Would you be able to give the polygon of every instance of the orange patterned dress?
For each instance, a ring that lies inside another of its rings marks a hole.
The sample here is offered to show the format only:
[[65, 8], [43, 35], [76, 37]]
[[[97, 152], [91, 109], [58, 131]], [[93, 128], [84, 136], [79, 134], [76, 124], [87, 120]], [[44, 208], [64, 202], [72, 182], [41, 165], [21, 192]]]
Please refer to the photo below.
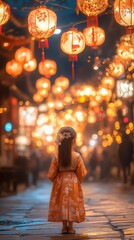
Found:
[[67, 169], [59, 169], [58, 166], [58, 161], [56, 157], [53, 160], [50, 166], [48, 173], [48, 177], [53, 183], [50, 199], [49, 206], [48, 217], [48, 221], [56, 222], [60, 222], [64, 220], [71, 221], [79, 223], [85, 220], [85, 212], [83, 194], [81, 186], [81, 183], [87, 173], [84, 163], [79, 153], [75, 152], [73, 152], [72, 157], [72, 161], [71, 166]]

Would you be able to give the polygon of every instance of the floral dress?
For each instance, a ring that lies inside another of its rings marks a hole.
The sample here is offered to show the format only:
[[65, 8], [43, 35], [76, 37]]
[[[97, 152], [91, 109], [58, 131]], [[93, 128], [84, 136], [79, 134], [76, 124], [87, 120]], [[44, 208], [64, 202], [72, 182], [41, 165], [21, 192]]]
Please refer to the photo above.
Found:
[[49, 206], [48, 217], [48, 221], [59, 222], [63, 221], [64, 220], [76, 222], [81, 222], [85, 220], [85, 214], [84, 203], [83, 194], [81, 186], [81, 183], [87, 173], [84, 163], [79, 153], [75, 152], [73, 152], [71, 166], [67, 169], [59, 169], [58, 166], [58, 161], [56, 157], [53, 160], [50, 166], [48, 173], [48, 177], [53, 183], [50, 199]]

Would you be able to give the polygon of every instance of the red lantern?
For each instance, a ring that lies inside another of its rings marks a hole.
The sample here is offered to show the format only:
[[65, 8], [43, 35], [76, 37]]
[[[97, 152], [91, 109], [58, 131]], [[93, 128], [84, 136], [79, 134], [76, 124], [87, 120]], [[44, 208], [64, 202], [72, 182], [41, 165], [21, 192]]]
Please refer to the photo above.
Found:
[[49, 79], [42, 77], [43, 78], [39, 78], [36, 82], [36, 87], [38, 90], [41, 89], [47, 89], [49, 92], [49, 90], [51, 87], [51, 83]]
[[68, 54], [69, 54], [69, 60], [73, 61], [72, 62], [72, 78], [74, 78], [74, 61], [76, 61], [78, 60], [77, 55], [78, 54], [84, 50], [85, 46], [85, 40], [83, 35], [82, 32], [78, 32], [76, 28], [71, 28], [68, 32], [64, 32], [61, 37], [60, 44], [60, 48], [61, 46], [62, 51]]
[[37, 62], [35, 58], [32, 58], [30, 61], [26, 62], [23, 66], [24, 70], [28, 72], [31, 72], [35, 70], [37, 66]]
[[21, 64], [19, 63], [14, 59], [12, 60], [8, 62], [7, 61], [6, 68], [6, 72], [10, 75], [14, 77], [15, 77], [21, 74], [23, 69]]
[[108, 1], [106, 0], [101, 1], [99, 0], [77, 0], [77, 5], [81, 12], [88, 16], [95, 16], [105, 11], [108, 6]]
[[114, 15], [115, 19], [119, 24], [127, 27], [132, 28], [134, 27], [134, 1], [130, 0], [115, 0], [114, 5]]
[[8, 19], [9, 21], [10, 13], [10, 6], [8, 4], [1, 1], [0, 2], [0, 26], [6, 23], [7, 23]]
[[61, 76], [55, 79], [55, 85], [62, 88], [62, 89], [66, 90], [69, 86], [69, 79], [63, 76]]
[[48, 43], [47, 38], [48, 38], [53, 35], [54, 32], [56, 28], [57, 22], [57, 18], [56, 14], [52, 10], [48, 9], [44, 6], [41, 6], [36, 9], [30, 12], [28, 16], [28, 29], [31, 35], [38, 39], [40, 44], [42, 48], [42, 60], [44, 60], [44, 47], [48, 47]]
[[84, 29], [83, 33], [85, 38], [85, 42], [87, 46], [91, 46], [94, 47], [99, 46], [103, 44], [105, 40], [105, 33], [103, 29], [99, 27], [95, 26], [91, 27], [88, 27]]
[[50, 77], [56, 74], [57, 70], [57, 65], [55, 61], [49, 59], [45, 59], [45, 60], [40, 62], [38, 66], [38, 69], [40, 74], [45, 76], [49, 78]]
[[31, 49], [24, 47], [20, 47], [20, 48], [16, 50], [15, 55], [15, 60], [23, 64], [29, 61], [33, 58], [33, 54]]

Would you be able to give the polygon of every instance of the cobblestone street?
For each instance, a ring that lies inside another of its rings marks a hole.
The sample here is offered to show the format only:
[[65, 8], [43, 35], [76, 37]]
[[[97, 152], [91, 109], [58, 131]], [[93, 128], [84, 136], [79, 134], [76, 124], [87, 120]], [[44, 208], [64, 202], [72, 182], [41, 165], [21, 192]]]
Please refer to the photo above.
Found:
[[19, 192], [17, 195], [0, 198], [0, 240], [55, 240], [60, 239], [62, 240], [67, 239], [71, 240], [76, 239], [91, 239], [100, 240], [98, 239], [108, 240], [112, 239], [117, 240], [134, 240], [134, 186], [124, 185], [121, 183], [91, 183], [93, 182], [83, 183], [83, 190], [85, 198], [86, 218], [85, 222], [77, 224], [75, 224], [76, 234], [61, 234], [61, 223], [56, 223], [48, 222], [47, 219], [48, 205], [51, 188], [51, 183], [47, 182], [39, 184], [37, 188], [29, 188], [22, 192]]

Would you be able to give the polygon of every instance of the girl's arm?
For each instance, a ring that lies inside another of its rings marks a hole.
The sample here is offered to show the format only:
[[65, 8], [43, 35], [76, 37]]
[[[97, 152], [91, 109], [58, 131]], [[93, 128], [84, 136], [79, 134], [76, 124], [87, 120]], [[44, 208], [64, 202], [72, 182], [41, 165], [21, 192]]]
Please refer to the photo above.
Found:
[[87, 174], [87, 171], [83, 160], [79, 154], [77, 161], [77, 166], [76, 173], [78, 177], [78, 178], [80, 181], [81, 183]]
[[58, 165], [56, 157], [52, 160], [52, 161], [49, 168], [47, 176], [49, 180], [53, 182], [58, 173]]

